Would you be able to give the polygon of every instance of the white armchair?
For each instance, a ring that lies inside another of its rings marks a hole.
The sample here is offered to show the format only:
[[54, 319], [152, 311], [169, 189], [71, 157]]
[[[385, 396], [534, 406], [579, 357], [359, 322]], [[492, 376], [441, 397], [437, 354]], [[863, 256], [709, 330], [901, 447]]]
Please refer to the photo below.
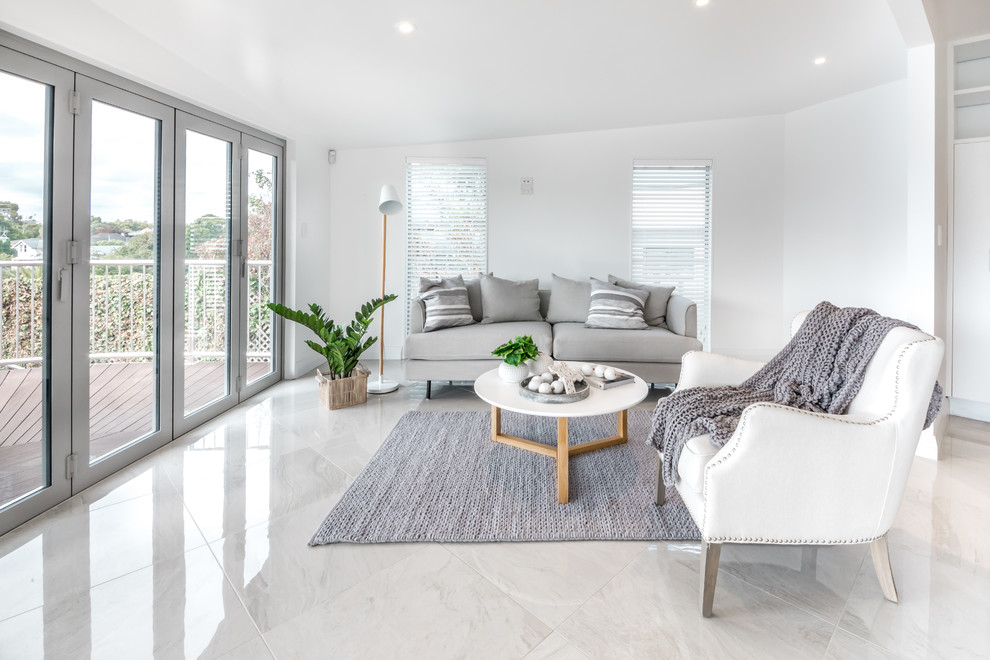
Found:
[[[942, 340], [911, 328], [897, 327], [889, 332], [867, 367], [862, 387], [845, 415], [820, 414], [770, 403], [757, 403], [746, 407], [732, 436], [723, 448], [715, 450], [705, 435], [688, 441], [678, 462], [675, 487], [702, 533], [701, 608], [703, 616], [711, 616], [721, 543], [821, 545], [871, 543], [874, 563], [886, 599], [898, 601], [887, 550], [886, 535], [894, 520], [920, 436], [944, 349]], [[684, 356], [678, 388], [740, 384], [763, 364], [694, 351]], [[664, 503], [664, 490], [658, 463], [657, 504]], [[794, 331], [804, 320], [801, 314], [793, 325]]]

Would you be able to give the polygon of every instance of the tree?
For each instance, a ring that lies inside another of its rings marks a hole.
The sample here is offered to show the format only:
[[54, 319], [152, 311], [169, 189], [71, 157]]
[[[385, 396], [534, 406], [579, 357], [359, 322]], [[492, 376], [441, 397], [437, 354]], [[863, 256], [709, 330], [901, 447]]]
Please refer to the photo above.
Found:
[[249, 194], [248, 239], [248, 259], [257, 260], [266, 260], [272, 258], [272, 247], [273, 187], [273, 182], [264, 170], [258, 169], [251, 173], [260, 191], [259, 195]]
[[197, 219], [186, 227], [185, 245], [186, 257], [192, 259], [198, 258], [207, 259], [224, 258], [226, 254], [226, 241], [228, 237], [228, 224], [226, 219], [212, 214], [207, 214]]
[[149, 260], [154, 259], [154, 232], [148, 232], [132, 237], [129, 242], [108, 255], [106, 259], [136, 259]]

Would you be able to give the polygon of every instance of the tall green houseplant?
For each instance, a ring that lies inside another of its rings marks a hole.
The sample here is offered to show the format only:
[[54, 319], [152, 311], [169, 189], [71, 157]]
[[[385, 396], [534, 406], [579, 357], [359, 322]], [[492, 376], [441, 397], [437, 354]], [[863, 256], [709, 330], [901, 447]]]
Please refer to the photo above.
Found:
[[396, 299], [396, 294], [389, 294], [384, 299], [376, 298], [362, 305], [359, 311], [355, 313], [355, 319], [346, 326], [336, 324], [333, 320], [327, 318], [321, 306], [314, 303], [309, 305], [310, 313], [292, 309], [280, 304], [271, 303], [267, 305], [270, 310], [286, 319], [300, 324], [312, 330], [323, 343], [306, 339], [307, 345], [326, 359], [329, 366], [331, 381], [348, 377], [357, 366], [361, 354], [376, 343], [377, 337], [363, 339], [371, 323], [374, 312], [386, 304]]

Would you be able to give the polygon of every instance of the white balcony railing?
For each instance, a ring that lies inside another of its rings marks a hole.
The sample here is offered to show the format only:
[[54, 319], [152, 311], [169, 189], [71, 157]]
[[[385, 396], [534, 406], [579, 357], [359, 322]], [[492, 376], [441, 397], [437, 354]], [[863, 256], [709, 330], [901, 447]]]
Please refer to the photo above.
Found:
[[[146, 359], [153, 356], [158, 323], [153, 314], [158, 293], [155, 280], [155, 263], [150, 260], [115, 260], [90, 261], [90, 359], [100, 361]], [[0, 367], [40, 364], [43, 347], [44, 305], [43, 261], [0, 261]], [[228, 318], [226, 261], [191, 259], [184, 261], [186, 283], [184, 355], [190, 359], [222, 359], [226, 355]], [[247, 260], [248, 305], [248, 361], [270, 360], [272, 349], [272, 315], [265, 305], [272, 300], [273, 264], [271, 260]]]

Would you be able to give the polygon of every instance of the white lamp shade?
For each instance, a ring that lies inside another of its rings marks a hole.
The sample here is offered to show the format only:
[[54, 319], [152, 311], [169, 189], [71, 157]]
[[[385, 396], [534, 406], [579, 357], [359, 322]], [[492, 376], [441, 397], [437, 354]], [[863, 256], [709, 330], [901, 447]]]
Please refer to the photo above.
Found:
[[386, 184], [382, 186], [379, 207], [379, 212], [386, 215], [392, 215], [402, 211], [403, 205], [399, 199], [398, 194], [394, 186], [390, 184]]

